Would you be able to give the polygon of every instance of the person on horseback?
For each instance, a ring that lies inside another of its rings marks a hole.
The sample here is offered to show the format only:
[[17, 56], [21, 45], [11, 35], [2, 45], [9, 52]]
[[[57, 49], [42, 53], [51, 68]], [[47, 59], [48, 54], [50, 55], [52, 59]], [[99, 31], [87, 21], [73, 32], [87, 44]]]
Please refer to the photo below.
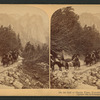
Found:
[[9, 61], [9, 65], [10, 63], [13, 64], [13, 62], [12, 51], [10, 51], [7, 53], [7, 57]]
[[72, 57], [72, 61], [76, 56], [76, 55], [75, 53]]
[[4, 54], [2, 58], [1, 63], [3, 63], [3, 66], [7, 65], [8, 67], [9, 62], [7, 54]]
[[17, 59], [19, 54], [17, 50], [13, 50], [12, 53], [13, 61], [15, 62]]
[[96, 57], [95, 53], [96, 55], [96, 51], [95, 50], [91, 53], [92, 63], [94, 62], [96, 65], [97, 60]]
[[80, 55], [77, 54], [73, 55], [72, 59], [74, 68], [79, 68], [80, 66], [79, 56]]
[[84, 61], [86, 64], [87, 65], [91, 64], [90, 65], [91, 67], [92, 61], [91, 54], [89, 53], [87, 53]]
[[96, 50], [95, 52], [96, 60], [97, 62], [100, 58], [99, 53], [99, 50]]

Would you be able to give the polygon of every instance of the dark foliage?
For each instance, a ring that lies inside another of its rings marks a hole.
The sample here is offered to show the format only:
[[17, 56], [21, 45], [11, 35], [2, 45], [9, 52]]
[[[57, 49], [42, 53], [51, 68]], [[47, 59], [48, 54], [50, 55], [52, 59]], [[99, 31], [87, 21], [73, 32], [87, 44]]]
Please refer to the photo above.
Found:
[[74, 13], [74, 9], [71, 7], [65, 7], [67, 8], [63, 8], [56, 11], [53, 15], [51, 19], [51, 49], [58, 52], [64, 50], [69, 53], [73, 54], [76, 53], [85, 54], [89, 51], [90, 53], [92, 50], [100, 48], [100, 44], [99, 46], [100, 40], [100, 35], [98, 31], [96, 30], [95, 25], [91, 26], [89, 26], [85, 25], [84, 28], [82, 28], [78, 20], [79, 20], [79, 16], [78, 15]]
[[27, 42], [25, 48], [23, 52], [23, 56], [25, 59], [26, 60], [32, 61], [34, 63], [42, 62], [49, 63], [49, 52], [48, 45], [44, 44], [43, 44], [41, 48], [39, 44], [36, 48], [33, 44], [32, 44], [29, 42]]
[[[49, 52], [48, 45], [44, 44], [41, 46], [39, 45], [35, 46], [29, 42], [27, 42], [24, 50], [22, 55], [23, 55], [24, 58], [23, 63], [23, 71], [35, 79], [39, 81], [45, 85], [43, 86], [47, 88], [49, 83], [48, 84], [49, 80]], [[36, 77], [33, 76], [36, 74]], [[46, 70], [43, 69], [45, 68]]]
[[22, 50], [21, 40], [20, 39], [19, 35], [17, 36], [15, 32], [13, 30], [10, 25], [7, 27], [3, 27], [3, 24], [0, 28], [0, 55], [2, 55], [10, 51], [11, 50], [16, 50], [14, 49], [18, 50]]

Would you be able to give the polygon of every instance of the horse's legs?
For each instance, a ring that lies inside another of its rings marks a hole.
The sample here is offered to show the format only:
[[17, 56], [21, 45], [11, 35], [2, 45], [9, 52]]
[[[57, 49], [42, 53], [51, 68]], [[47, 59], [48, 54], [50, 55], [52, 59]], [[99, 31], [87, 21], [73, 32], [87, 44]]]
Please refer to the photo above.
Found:
[[6, 62], [6, 67], [8, 67], [8, 62]]
[[78, 65], [78, 69], [80, 69], [80, 62]]

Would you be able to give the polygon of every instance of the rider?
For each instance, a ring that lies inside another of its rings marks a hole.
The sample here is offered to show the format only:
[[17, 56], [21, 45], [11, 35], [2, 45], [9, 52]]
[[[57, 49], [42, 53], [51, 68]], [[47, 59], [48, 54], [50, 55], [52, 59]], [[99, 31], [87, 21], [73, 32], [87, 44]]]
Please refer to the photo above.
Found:
[[80, 65], [79, 59], [78, 56], [80, 55], [76, 54], [74, 55], [73, 55], [72, 59], [74, 67], [78, 67], [79, 69]]
[[96, 64], [96, 54], [95, 56], [96, 52], [94, 49], [93, 52], [91, 54], [92, 61], [95, 61]]

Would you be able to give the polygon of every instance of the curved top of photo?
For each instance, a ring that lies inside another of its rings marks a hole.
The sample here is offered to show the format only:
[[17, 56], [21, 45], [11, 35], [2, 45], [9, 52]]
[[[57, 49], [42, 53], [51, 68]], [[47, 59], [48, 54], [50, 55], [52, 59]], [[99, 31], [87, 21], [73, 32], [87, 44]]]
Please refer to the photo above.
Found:
[[0, 25], [3, 25], [4, 27], [8, 27], [10, 24], [12, 28], [17, 34], [19, 34], [22, 41], [21, 41], [23, 46], [25, 46], [26, 42], [29, 41], [35, 44], [39, 44], [43, 43], [44, 45], [44, 43], [48, 44], [49, 30], [49, 20], [48, 15], [44, 12], [46, 11], [44, 11], [39, 8], [33, 6], [35, 5], [7, 5], [3, 6], [5, 5], [0, 5]]

